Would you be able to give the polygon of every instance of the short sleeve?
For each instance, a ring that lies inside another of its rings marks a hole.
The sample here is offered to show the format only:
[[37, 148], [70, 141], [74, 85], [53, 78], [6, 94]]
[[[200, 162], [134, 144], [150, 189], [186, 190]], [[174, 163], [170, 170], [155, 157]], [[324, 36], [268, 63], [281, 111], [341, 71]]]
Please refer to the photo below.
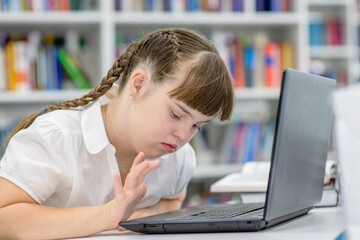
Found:
[[0, 176], [16, 184], [26, 192], [36, 201], [40, 204], [44, 203], [54, 192], [58, 190], [59, 186], [65, 186], [68, 184], [67, 179], [69, 179], [69, 172], [64, 160], [64, 154], [73, 143], [68, 141], [70, 139], [65, 139], [63, 135], [54, 125], [49, 122], [38, 119], [29, 127], [20, 131], [12, 137], [7, 147], [4, 155], [0, 163]]

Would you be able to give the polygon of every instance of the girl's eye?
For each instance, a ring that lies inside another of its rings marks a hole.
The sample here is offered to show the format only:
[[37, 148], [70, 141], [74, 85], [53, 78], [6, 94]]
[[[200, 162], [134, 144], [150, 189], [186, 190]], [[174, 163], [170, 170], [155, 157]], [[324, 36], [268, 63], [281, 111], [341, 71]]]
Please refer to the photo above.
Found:
[[172, 117], [177, 120], [179, 120], [181, 118], [172, 111]]

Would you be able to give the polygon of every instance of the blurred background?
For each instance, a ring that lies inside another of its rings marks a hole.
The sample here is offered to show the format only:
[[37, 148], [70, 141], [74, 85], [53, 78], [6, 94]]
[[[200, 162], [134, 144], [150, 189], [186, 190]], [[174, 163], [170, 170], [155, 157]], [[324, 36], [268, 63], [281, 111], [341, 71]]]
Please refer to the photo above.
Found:
[[[269, 161], [271, 152], [282, 70], [288, 67], [337, 79], [339, 88], [359, 82], [360, 73], [359, 44], [359, 32], [360, 20], [359, 16], [360, 2], [355, 0], [157, 0], [0, 0], [0, 158], [6, 147], [6, 137], [20, 120], [48, 105], [61, 101], [80, 97], [98, 84], [116, 59], [125, 51], [128, 44], [152, 30], [165, 27], [182, 27], [195, 29], [205, 34], [215, 45], [232, 73], [236, 90], [236, 104], [231, 121], [227, 123], [211, 122], [199, 132], [191, 142], [198, 157], [198, 166], [188, 189], [188, 195], [184, 206], [203, 202], [210, 203], [227, 201], [237, 197], [232, 194], [208, 194], [209, 186], [216, 181], [227, 174], [240, 171], [242, 164], [251, 161]], [[332, 140], [329, 149], [329, 159], [336, 160]]]

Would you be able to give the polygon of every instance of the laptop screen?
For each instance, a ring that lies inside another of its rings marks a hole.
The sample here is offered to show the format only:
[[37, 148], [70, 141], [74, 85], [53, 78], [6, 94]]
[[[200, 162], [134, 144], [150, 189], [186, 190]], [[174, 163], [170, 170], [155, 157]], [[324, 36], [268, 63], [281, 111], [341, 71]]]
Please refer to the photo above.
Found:
[[336, 85], [335, 80], [305, 73], [290, 69], [284, 69], [283, 76], [273, 143], [272, 158], [265, 208], [265, 220], [269, 221], [302, 209], [309, 208], [321, 200], [327, 155], [332, 123], [331, 95]]

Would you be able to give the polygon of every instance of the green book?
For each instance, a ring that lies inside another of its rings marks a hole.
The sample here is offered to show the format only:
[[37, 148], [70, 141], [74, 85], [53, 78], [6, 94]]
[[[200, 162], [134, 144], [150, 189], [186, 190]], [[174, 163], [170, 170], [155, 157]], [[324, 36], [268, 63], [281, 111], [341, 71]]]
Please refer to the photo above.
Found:
[[73, 58], [71, 56], [67, 51], [61, 48], [58, 51], [58, 58], [61, 64], [67, 73], [79, 89], [87, 89], [91, 88], [90, 84], [89, 83], [83, 74], [80, 70]]

